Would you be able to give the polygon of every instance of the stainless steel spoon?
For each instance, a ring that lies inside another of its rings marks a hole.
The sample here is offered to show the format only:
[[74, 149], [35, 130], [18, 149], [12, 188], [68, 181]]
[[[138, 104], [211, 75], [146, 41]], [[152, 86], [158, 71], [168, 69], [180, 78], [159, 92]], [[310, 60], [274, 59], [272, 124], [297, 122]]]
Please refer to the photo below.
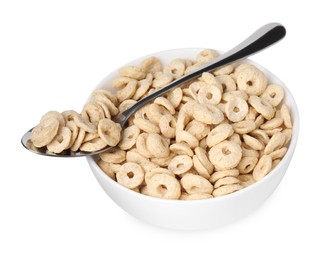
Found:
[[[269, 23], [260, 28], [238, 45], [229, 51], [220, 56], [211, 62], [204, 65], [198, 69], [170, 83], [170, 84], [154, 93], [140, 100], [127, 110], [113, 118], [114, 121], [118, 123], [124, 128], [125, 125], [130, 116], [143, 106], [156, 98], [163, 95], [172, 89], [199, 76], [204, 72], [210, 72], [217, 68], [246, 58], [251, 55], [256, 53], [277, 42], [285, 36], [286, 32], [285, 28], [281, 24], [275, 23]], [[70, 157], [91, 156], [112, 149], [112, 147], [106, 147], [103, 149], [93, 152], [88, 153], [86, 152], [81, 152], [62, 154], [49, 154], [45, 152], [45, 149], [33, 149], [30, 144], [31, 130], [25, 133], [21, 140], [23, 146], [30, 151], [40, 155], [59, 157]]]

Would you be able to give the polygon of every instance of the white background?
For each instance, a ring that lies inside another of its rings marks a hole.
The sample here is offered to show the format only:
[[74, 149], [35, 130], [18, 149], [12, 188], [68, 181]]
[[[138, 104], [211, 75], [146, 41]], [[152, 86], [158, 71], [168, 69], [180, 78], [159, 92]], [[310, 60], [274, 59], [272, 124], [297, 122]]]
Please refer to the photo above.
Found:
[[[324, 1], [176, 1], [123, 1], [6, 1], [0, 0], [0, 118], [1, 122], [0, 161], [0, 259], [195, 259], [298, 259], [327, 259], [327, 182], [327, 109], [327, 28], [328, 20]], [[24, 131], [36, 124], [43, 113], [49, 110], [81, 109], [88, 95], [96, 84], [111, 71], [132, 60], [146, 54], [168, 49], [188, 47], [214, 48], [228, 50], [264, 24], [273, 21], [281, 22], [287, 29], [287, 37], [278, 44], [251, 58], [266, 67], [283, 80], [291, 90], [299, 107], [301, 119], [301, 128], [298, 145], [293, 159], [284, 179], [274, 194], [256, 211], [242, 220], [218, 229], [195, 232], [182, 232], [160, 229], [138, 221], [119, 208], [101, 189], [84, 159], [61, 159], [40, 157], [26, 151], [20, 144], [20, 138]]]

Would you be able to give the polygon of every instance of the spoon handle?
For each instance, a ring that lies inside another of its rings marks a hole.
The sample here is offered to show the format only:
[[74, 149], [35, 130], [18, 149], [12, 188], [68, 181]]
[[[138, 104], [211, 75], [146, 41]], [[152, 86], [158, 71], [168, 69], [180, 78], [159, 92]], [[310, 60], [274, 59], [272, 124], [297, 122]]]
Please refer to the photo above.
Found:
[[120, 115], [120, 117], [124, 121], [120, 123], [124, 125], [127, 119], [140, 108], [156, 98], [163, 95], [170, 90], [182, 84], [199, 76], [204, 72], [208, 72], [212, 71], [217, 68], [245, 58], [260, 51], [282, 39], [285, 36], [286, 32], [285, 28], [279, 23], [269, 23], [260, 28], [238, 45], [229, 51], [215, 59], [213, 61], [202, 66], [196, 70], [172, 82], [166, 86], [144, 98], [139, 101]]

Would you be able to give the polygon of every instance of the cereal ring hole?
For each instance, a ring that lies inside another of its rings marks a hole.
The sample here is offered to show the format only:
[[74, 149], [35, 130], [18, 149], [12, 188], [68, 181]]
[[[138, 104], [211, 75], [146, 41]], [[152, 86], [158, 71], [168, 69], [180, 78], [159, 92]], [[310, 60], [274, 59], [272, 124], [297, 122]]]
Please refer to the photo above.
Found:
[[227, 147], [223, 147], [222, 149], [222, 153], [226, 155], [232, 154], [231, 153], [231, 152]]
[[162, 184], [158, 186], [157, 189], [158, 193], [163, 194], [167, 193], [168, 189], [166, 188], [168, 187], [163, 184]]
[[127, 175], [131, 180], [134, 176], [134, 173], [131, 171], [127, 173]]
[[211, 99], [213, 98], [213, 94], [209, 92], [206, 93], [206, 98], [210, 100]]
[[253, 86], [253, 82], [249, 80], [250, 81], [248, 81], [245, 83], [249, 86]]
[[276, 94], [276, 92], [272, 92], [270, 95], [271, 98], [275, 98]]
[[233, 112], [238, 113], [240, 110], [237, 106], [233, 108]]

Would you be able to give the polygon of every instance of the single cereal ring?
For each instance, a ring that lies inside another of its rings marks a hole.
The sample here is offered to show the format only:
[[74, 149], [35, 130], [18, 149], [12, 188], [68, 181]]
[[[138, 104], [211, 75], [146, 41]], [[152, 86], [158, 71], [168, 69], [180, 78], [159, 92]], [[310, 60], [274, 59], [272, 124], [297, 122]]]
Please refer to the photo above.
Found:
[[281, 112], [281, 116], [284, 122], [284, 125], [288, 128], [292, 128], [292, 123], [290, 114], [288, 108], [284, 103], [281, 107], [280, 112]]
[[49, 117], [41, 121], [37, 126], [32, 129], [31, 138], [32, 143], [35, 147], [39, 148], [47, 145], [52, 142], [52, 141], [58, 133], [60, 124], [59, 120], [53, 117]]
[[158, 166], [163, 167], [168, 167], [168, 166], [171, 161], [176, 155], [175, 153], [170, 153], [169, 156], [163, 158], [159, 158], [155, 157], [151, 158], [151, 162], [156, 164], [157, 166], [158, 168]]
[[110, 101], [115, 105], [118, 105], [118, 101], [116, 95], [115, 95], [109, 91], [104, 89], [97, 89], [93, 91], [92, 96], [92, 100], [93, 98], [97, 99], [97, 96], [101, 96]]
[[259, 98], [261, 97], [255, 96], [250, 96], [248, 100], [249, 104], [253, 107], [254, 107], [256, 111], [262, 115], [265, 119], [269, 120], [273, 118], [275, 113], [275, 112], [273, 108], [269, 102], [264, 99]]
[[188, 123], [185, 129], [190, 133], [195, 136], [198, 140], [200, 140], [207, 136], [211, 130], [210, 126], [201, 122], [200, 122], [196, 120], [192, 120], [192, 121]]
[[171, 115], [168, 114], [161, 117], [159, 123], [159, 127], [162, 134], [167, 138], [173, 138], [175, 137], [176, 129], [176, 118]]
[[154, 157], [163, 158], [168, 157], [170, 153], [169, 146], [169, 140], [162, 137], [158, 134], [154, 133], [149, 133], [146, 141], [146, 145], [148, 149], [153, 155]]
[[235, 133], [229, 137], [228, 140], [231, 141], [232, 141], [240, 145], [242, 144], [241, 139], [239, 134]]
[[244, 119], [246, 116], [248, 112], [248, 106], [246, 101], [241, 98], [237, 97], [234, 98], [229, 100], [225, 106], [225, 113], [230, 121], [234, 122], [238, 122]]
[[156, 174], [165, 174], [169, 175], [173, 177], [175, 177], [174, 173], [173, 173], [169, 170], [165, 168], [161, 168], [157, 167], [158, 168], [154, 168], [150, 170], [145, 173], [145, 183], [148, 185], [149, 180]]
[[215, 183], [218, 180], [225, 177], [232, 176], [230, 177], [235, 177], [239, 176], [239, 170], [237, 169], [228, 169], [230, 170], [225, 170], [214, 172], [211, 176], [209, 180], [211, 183]]
[[126, 152], [122, 150], [116, 148], [114, 151], [100, 153], [99, 155], [102, 160], [108, 163], [121, 163], [125, 161], [126, 157]]
[[148, 120], [141, 118], [135, 118], [134, 120], [133, 118], [133, 123], [140, 129], [145, 132], [150, 133], [160, 133], [160, 128], [153, 123]]
[[147, 147], [146, 142], [148, 135], [147, 133], [142, 133], [137, 137], [136, 144], [136, 148], [138, 152], [142, 155], [147, 158], [149, 158], [153, 157], [152, 152], [151, 154]]
[[278, 117], [276, 117], [272, 119], [267, 121], [259, 127], [262, 129], [265, 130], [270, 130], [280, 127], [283, 123], [284, 122], [282, 118]]
[[97, 131], [97, 129], [95, 125], [90, 122], [86, 120], [79, 114], [75, 111], [71, 110], [66, 111], [62, 112], [62, 114], [64, 117], [66, 121], [66, 122], [71, 121], [73, 120], [77, 126], [87, 132], [94, 133], [98, 132]]
[[187, 143], [192, 149], [197, 148], [195, 147], [199, 146], [199, 140], [194, 136], [190, 133], [186, 131], [183, 130], [179, 131], [177, 129], [176, 136], [176, 141], [180, 143], [183, 142]]
[[199, 63], [206, 63], [211, 61], [219, 56], [219, 54], [214, 50], [210, 49], [206, 49], [202, 51], [196, 56], [196, 61]]
[[130, 189], [136, 188], [137, 187], [143, 183], [144, 179], [144, 171], [141, 166], [135, 163], [127, 162], [128, 163], [124, 163], [120, 169], [121, 170], [116, 173], [117, 182], [126, 187]]
[[184, 75], [185, 69], [185, 64], [184, 60], [180, 59], [176, 59], [172, 61], [171, 61], [167, 68], [164, 69], [164, 71], [171, 73], [173, 75], [174, 79], [176, 79]]
[[182, 89], [179, 87], [172, 90], [167, 94], [167, 98], [173, 106], [175, 108], [176, 108], [180, 105], [183, 95]]
[[112, 179], [114, 180], [116, 179], [115, 174], [110, 166], [110, 163], [107, 162], [101, 159], [97, 162], [97, 164], [102, 171], [108, 176]]
[[127, 77], [121, 77], [123, 76], [116, 78], [112, 81], [112, 87], [114, 87], [116, 89], [121, 89], [127, 86], [128, 83], [132, 80], [134, 79]]
[[227, 176], [228, 177], [221, 178], [217, 181], [216, 181], [214, 185], [214, 189], [218, 188], [222, 186], [234, 184], [239, 184], [240, 182], [240, 180], [239, 179], [235, 177]]
[[245, 118], [245, 120], [250, 120], [255, 121], [258, 115], [258, 112], [254, 109], [256, 108], [250, 107], [249, 106], [249, 111]]
[[152, 84], [153, 76], [151, 73], [148, 73], [145, 79], [138, 81], [137, 86], [136, 92], [135, 93], [133, 97], [134, 100], [138, 100], [147, 93]]
[[47, 149], [51, 152], [56, 153], [60, 153], [65, 150], [68, 149], [70, 142], [72, 133], [68, 127], [59, 127], [58, 133], [57, 134], [53, 140], [47, 145]]
[[171, 115], [171, 113], [164, 107], [155, 103], [151, 103], [153, 104], [150, 104], [146, 112], [147, 117], [148, 117], [151, 122], [157, 124], [158, 126], [161, 117], [165, 115]]
[[233, 90], [223, 93], [222, 99], [227, 102], [237, 97], [242, 99], [246, 101], [248, 100], [248, 94], [247, 96], [246, 92], [238, 90]]
[[233, 184], [229, 185], [225, 185], [215, 189], [212, 194], [214, 197], [218, 197], [230, 194], [237, 191], [242, 189], [243, 187], [242, 185], [238, 184]]
[[260, 97], [266, 100], [274, 107], [278, 106], [283, 99], [284, 97], [284, 89], [280, 85], [274, 84], [269, 84], [266, 89]]
[[147, 73], [151, 73], [153, 74], [162, 70], [162, 66], [161, 61], [157, 58], [153, 56], [151, 56], [142, 61], [139, 66], [141, 70]]
[[54, 118], [58, 120], [59, 122], [59, 126], [65, 126], [65, 120], [64, 116], [60, 113], [56, 111], [50, 111], [48, 112], [42, 116], [40, 122], [49, 118]]
[[243, 139], [245, 143], [246, 144], [251, 148], [255, 150], [263, 150], [264, 148], [264, 144], [262, 143], [257, 139], [249, 135], [245, 134], [243, 135]]
[[191, 158], [187, 155], [178, 155], [174, 157], [168, 165], [168, 170], [169, 170], [175, 174], [178, 175], [185, 173], [191, 169], [193, 165], [193, 162]]
[[169, 147], [172, 152], [178, 155], [187, 155], [191, 157], [194, 155], [194, 154], [191, 148], [185, 143], [174, 143]]
[[181, 193], [181, 187], [179, 181], [174, 177], [167, 174], [155, 174], [148, 182], [147, 186], [147, 190], [150, 196], [151, 196], [164, 199], [177, 199], [180, 197]]
[[116, 94], [119, 101], [119, 102], [123, 102], [124, 100], [129, 99], [133, 97], [136, 91], [137, 87], [137, 80], [131, 80], [125, 87], [119, 90], [118, 90]]
[[212, 74], [208, 72], [203, 72], [201, 77], [200, 79], [204, 81], [206, 83], [213, 86], [217, 87], [220, 91], [221, 93], [223, 92], [223, 88], [220, 81], [219, 80], [219, 79]]
[[139, 153], [134, 149], [133, 149], [126, 152], [126, 161], [129, 162], [138, 163], [136, 164], [142, 165], [142, 166], [150, 163], [149, 159], [148, 159]]
[[215, 77], [219, 80], [220, 84], [221, 82], [222, 89], [226, 91], [227, 92], [231, 91], [235, 91], [237, 87], [236, 88], [236, 84], [232, 77], [230, 75], [222, 74]]
[[266, 145], [266, 143], [267, 145], [270, 139], [266, 132], [264, 130], [258, 129], [256, 129], [250, 133], [250, 135], [258, 140], [262, 143]]
[[256, 157], [258, 158], [260, 156], [258, 151], [251, 149], [249, 149], [243, 146], [241, 146], [242, 150], [242, 156], [245, 157]]
[[272, 160], [281, 159], [284, 157], [288, 149], [285, 147], [283, 147], [279, 149], [274, 151], [273, 152], [268, 155], [271, 156]]
[[285, 135], [285, 140], [286, 138], [284, 145], [284, 146], [288, 145], [289, 141], [291, 140], [292, 134], [292, 130], [290, 129], [285, 129], [281, 132]]
[[237, 143], [225, 140], [210, 149], [209, 154], [209, 158], [211, 162], [215, 167], [218, 170], [224, 170], [231, 169], [237, 166], [241, 159], [242, 155], [242, 151], [241, 147]]
[[195, 106], [193, 112], [193, 117], [197, 120], [206, 124], [217, 124], [221, 123], [224, 119], [224, 116], [220, 109], [216, 106], [211, 104], [207, 104], [203, 103], [205, 104], [195, 104]]
[[193, 174], [187, 174], [183, 176], [180, 181], [181, 185], [185, 190], [188, 194], [202, 193], [206, 193], [211, 194], [213, 190], [213, 186], [212, 185], [208, 180], [201, 176]]
[[256, 157], [242, 157], [242, 158], [238, 165], [237, 166], [238, 171], [239, 169], [240, 174], [247, 174], [251, 172], [254, 168], [256, 165], [258, 161], [258, 158]]
[[210, 174], [210, 173], [206, 167], [200, 162], [199, 158], [195, 155], [192, 157], [193, 161], [193, 166], [196, 171], [196, 173], [205, 178], [205, 179], [209, 179], [211, 175]]
[[265, 90], [267, 85], [267, 79], [264, 74], [263, 72], [258, 69], [253, 65], [249, 64], [243, 64], [237, 67], [235, 72], [237, 85], [239, 90], [243, 90], [244, 91], [248, 94], [250, 95], [254, 95], [258, 96], [262, 94]]
[[[94, 139], [99, 138], [99, 136], [98, 132], [96, 133], [88, 133], [88, 131], [85, 135], [83, 142], [84, 143], [90, 141]], [[70, 122], [72, 122], [71, 120]]]
[[211, 175], [213, 172], [214, 168], [211, 162], [209, 161], [206, 150], [200, 147], [196, 147], [195, 150], [195, 154], [201, 163], [208, 171]]
[[70, 129], [71, 133], [71, 137], [70, 142], [68, 146], [68, 148], [71, 148], [77, 138], [79, 133], [79, 129], [73, 121], [69, 121], [68, 123], [67, 121], [66, 127], [68, 127]]
[[206, 138], [204, 138], [200, 140], [199, 143], [199, 147], [203, 148], [203, 149], [207, 150], [208, 147], [206, 142]]
[[280, 132], [276, 132], [270, 139], [270, 140], [266, 146], [264, 150], [264, 154], [267, 155], [281, 148], [284, 144], [286, 140], [286, 138], [284, 134]]
[[215, 85], [206, 84], [205, 86], [201, 87], [199, 91], [198, 90], [197, 98], [200, 104], [201, 103], [209, 103], [215, 105], [217, 105], [221, 100], [222, 96], [221, 92], [218, 87], [214, 86]]
[[86, 106], [85, 104], [81, 113], [82, 117], [86, 120], [90, 122], [95, 125], [98, 125], [99, 121], [104, 118], [105, 118], [105, 114], [103, 109], [96, 103], [87, 103]]
[[232, 73], [234, 69], [233, 65], [229, 64], [230, 65], [227, 65], [223, 67], [221, 67], [213, 71], [213, 73], [215, 76], [222, 75], [227, 75]]
[[196, 63], [188, 66], [186, 66], [185, 73], [184, 73], [185, 75], [188, 74], [193, 71], [199, 68], [204, 64], [202, 63]]
[[193, 193], [195, 194], [191, 194], [187, 196], [186, 196], [185, 200], [200, 200], [213, 198], [214, 197], [210, 194], [206, 193]]
[[241, 135], [249, 133], [256, 129], [256, 125], [254, 121], [252, 120], [245, 120], [232, 124], [233, 131], [236, 133]]
[[194, 109], [195, 109], [195, 107], [198, 103], [198, 102], [192, 99], [190, 101], [189, 99], [186, 103], [182, 103], [182, 104], [179, 110], [179, 115], [182, 112], [186, 113], [188, 116], [192, 117]]
[[87, 152], [91, 152], [100, 150], [106, 147], [107, 145], [107, 143], [101, 138], [95, 138], [90, 141], [82, 143], [82, 144], [79, 149], [82, 151]]
[[240, 184], [244, 187], [247, 187], [254, 183], [255, 183], [255, 181], [252, 174], [244, 174], [242, 175], [241, 175], [237, 177], [241, 182]]
[[165, 86], [169, 83], [174, 79], [172, 74], [170, 73], [160, 72], [156, 72], [154, 75], [154, 79], [152, 83], [152, 87], [156, 89], [161, 88]]
[[263, 155], [259, 160], [253, 171], [253, 177], [255, 181], [257, 181], [261, 179], [265, 176], [271, 171], [272, 165], [272, 158], [268, 155]]
[[98, 132], [100, 137], [107, 145], [112, 146], [116, 146], [120, 141], [121, 136], [121, 132], [122, 128], [121, 128], [120, 124], [116, 123], [110, 119], [103, 119], [99, 121], [98, 128]]
[[138, 137], [140, 133], [140, 129], [135, 125], [133, 125], [128, 127], [123, 130], [122, 138], [119, 144], [118, 145], [121, 150], [127, 150], [131, 148], [131, 147], [135, 145], [137, 138]]
[[277, 160], [273, 160], [272, 165], [272, 169], [270, 170], [272, 170], [280, 163], [281, 159], [275, 159]]
[[169, 100], [164, 97], [159, 97], [154, 100], [154, 103], [162, 106], [168, 110], [171, 114], [172, 115], [176, 114], [175, 113], [175, 109], [173, 105], [171, 104]]
[[218, 144], [229, 137], [230, 136], [234, 133], [233, 127], [229, 124], [224, 123], [223, 125], [221, 122], [221, 124], [212, 129], [210, 133], [208, 135], [206, 139], [206, 142], [208, 147], [212, 147]]
[[130, 67], [124, 67], [119, 70], [120, 77], [121, 76], [128, 77], [133, 79], [140, 80], [144, 79], [146, 77], [146, 73], [143, 71], [138, 67], [132, 66], [128, 66]]
[[78, 150], [82, 144], [84, 140], [86, 133], [83, 129], [79, 129], [78, 135], [72, 146], [71, 145], [70, 150], [74, 152]]
[[279, 132], [282, 132], [283, 127], [282, 129], [282, 127], [278, 127], [278, 128], [266, 130], [264, 130], [269, 137], [271, 137], [275, 134]]
[[109, 118], [110, 120], [111, 116], [108, 106], [103, 102], [99, 100], [96, 101], [92, 101], [98, 106], [102, 109], [105, 116], [105, 118]]
[[176, 130], [177, 132], [180, 131], [184, 130], [186, 126], [190, 121], [191, 120], [191, 116], [183, 111], [180, 110], [180, 111], [177, 118], [176, 126]]
[[118, 110], [119, 108], [119, 113], [122, 113], [128, 109], [136, 103], [137, 101], [132, 99], [128, 99], [126, 100], [125, 100], [119, 105]]

